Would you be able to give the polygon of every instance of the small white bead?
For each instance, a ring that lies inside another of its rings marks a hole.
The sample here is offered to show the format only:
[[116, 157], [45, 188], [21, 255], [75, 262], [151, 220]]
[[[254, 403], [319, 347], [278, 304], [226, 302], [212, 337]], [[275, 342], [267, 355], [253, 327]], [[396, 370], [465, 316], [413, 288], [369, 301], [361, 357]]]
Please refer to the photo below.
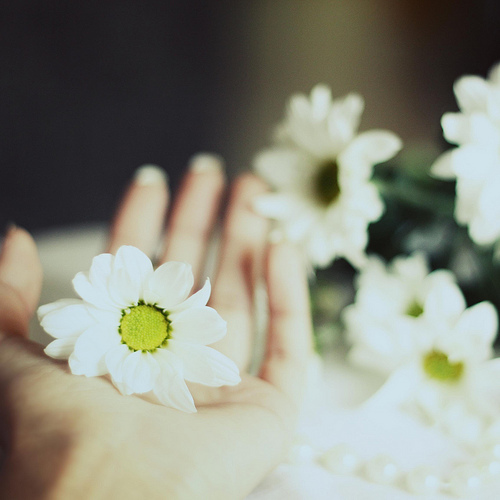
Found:
[[300, 465], [305, 464], [312, 461], [314, 457], [314, 452], [313, 448], [309, 445], [305, 443], [295, 443], [291, 447], [287, 456], [287, 460], [290, 464], [295, 465]]
[[368, 478], [374, 482], [381, 484], [390, 484], [396, 481], [399, 474], [399, 468], [396, 462], [391, 457], [384, 455], [380, 455], [370, 460], [366, 465], [366, 470]]
[[489, 454], [487, 454], [478, 458], [473, 464], [482, 472], [488, 476], [498, 478], [496, 477], [500, 477], [500, 459], [493, 456]]
[[333, 473], [346, 475], [355, 472], [358, 468], [360, 464], [360, 460], [357, 454], [346, 444], [339, 444], [327, 450], [322, 456], [321, 460], [325, 467]]
[[430, 468], [423, 466], [421, 467], [417, 467], [409, 472], [406, 478], [407, 486], [410, 492], [421, 495], [426, 494], [434, 494], [438, 492], [441, 486], [442, 482], [439, 476], [434, 473]]
[[459, 496], [464, 496], [478, 494], [483, 484], [481, 472], [474, 466], [469, 464], [465, 464], [455, 468], [451, 475], [449, 485], [450, 488], [453, 493]]
[[484, 454], [494, 458], [498, 460], [500, 460], [500, 441], [485, 441], [483, 444], [482, 450]]

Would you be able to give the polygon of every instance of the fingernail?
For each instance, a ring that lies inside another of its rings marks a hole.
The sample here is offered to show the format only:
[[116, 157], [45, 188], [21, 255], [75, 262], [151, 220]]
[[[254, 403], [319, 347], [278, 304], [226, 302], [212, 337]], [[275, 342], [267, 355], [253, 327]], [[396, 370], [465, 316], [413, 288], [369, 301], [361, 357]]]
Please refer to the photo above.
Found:
[[4, 234], [6, 239], [11, 233], [17, 229], [17, 225], [12, 221], [10, 221], [6, 225]]
[[199, 153], [191, 158], [189, 164], [189, 169], [193, 172], [199, 173], [214, 172], [223, 170], [224, 163], [222, 158], [217, 155], [209, 153]]
[[169, 182], [167, 173], [163, 169], [156, 165], [148, 164], [140, 167], [136, 171], [134, 177], [134, 182], [139, 185], [144, 186], [151, 186]]

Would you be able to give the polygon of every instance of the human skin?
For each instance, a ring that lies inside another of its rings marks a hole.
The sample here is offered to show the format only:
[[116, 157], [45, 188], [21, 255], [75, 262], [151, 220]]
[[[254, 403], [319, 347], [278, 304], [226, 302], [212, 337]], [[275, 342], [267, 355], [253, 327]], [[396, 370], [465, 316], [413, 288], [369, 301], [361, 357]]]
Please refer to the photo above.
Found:
[[[0, 258], [0, 428], [5, 457], [0, 476], [0, 498], [11, 499], [215, 499], [219, 500], [244, 498], [284, 457], [290, 443], [303, 393], [307, 367], [311, 352], [311, 331], [307, 279], [301, 256], [295, 248], [283, 242], [267, 246], [267, 222], [251, 212], [251, 199], [267, 188], [257, 177], [247, 174], [234, 182], [224, 220], [219, 259], [210, 303], [228, 323], [228, 335], [213, 346], [235, 361], [242, 374], [242, 383], [233, 387], [210, 388], [190, 383], [198, 411], [192, 415], [155, 404], [136, 396], [122, 396], [106, 377], [88, 378], [71, 374], [66, 363], [46, 357], [41, 346], [29, 340], [28, 323], [38, 304], [42, 280], [42, 271], [34, 241], [25, 230], [13, 227], [7, 232]], [[158, 263], [179, 259], [191, 263], [198, 284], [203, 280], [202, 270], [225, 184], [223, 172], [218, 167], [188, 170], [171, 211], [163, 253]], [[162, 180], [145, 186], [136, 180], [127, 189], [110, 230], [108, 251], [113, 252], [123, 244], [133, 244], [151, 256], [161, 237], [169, 196], [167, 184]], [[254, 288], [262, 277], [266, 280], [269, 303], [267, 346], [258, 377], [248, 374], [253, 342], [253, 306]]]

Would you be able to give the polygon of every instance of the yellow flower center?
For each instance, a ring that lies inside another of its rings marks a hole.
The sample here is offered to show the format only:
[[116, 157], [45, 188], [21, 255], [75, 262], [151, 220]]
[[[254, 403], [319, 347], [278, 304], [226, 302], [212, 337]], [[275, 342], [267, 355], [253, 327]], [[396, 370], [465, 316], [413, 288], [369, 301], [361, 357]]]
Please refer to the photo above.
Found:
[[439, 381], [446, 382], [458, 382], [462, 376], [464, 371], [464, 364], [461, 362], [454, 363], [450, 362], [447, 355], [441, 351], [433, 350], [424, 357], [423, 364], [424, 370], [428, 376]]
[[340, 188], [338, 178], [338, 171], [339, 171], [337, 162], [333, 160], [328, 160], [322, 164], [316, 176], [314, 185], [315, 189], [315, 193], [322, 205], [328, 205], [335, 201], [340, 194]]
[[416, 301], [413, 301], [408, 307], [405, 314], [416, 318], [420, 316], [421, 316], [424, 311], [422, 306]]
[[156, 306], [147, 304], [140, 302], [139, 304], [123, 311], [118, 332], [122, 335], [122, 342], [128, 346], [130, 350], [139, 351], [153, 351], [167, 343], [171, 329], [168, 315]]

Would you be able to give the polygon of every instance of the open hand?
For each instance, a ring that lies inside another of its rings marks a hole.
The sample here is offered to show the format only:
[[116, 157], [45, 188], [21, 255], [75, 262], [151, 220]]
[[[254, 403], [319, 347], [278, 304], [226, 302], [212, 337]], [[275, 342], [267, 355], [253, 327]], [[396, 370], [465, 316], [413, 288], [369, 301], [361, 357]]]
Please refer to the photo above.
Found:
[[[61, 498], [83, 499], [144, 498], [229, 499], [244, 498], [283, 458], [289, 445], [302, 396], [311, 349], [311, 332], [307, 282], [303, 263], [297, 250], [284, 243], [267, 246], [267, 222], [251, 212], [251, 199], [266, 190], [265, 185], [252, 175], [247, 174], [237, 179], [232, 188], [224, 221], [217, 270], [210, 303], [228, 323], [228, 336], [213, 346], [235, 361], [242, 374], [242, 383], [233, 387], [210, 388], [193, 384], [189, 386], [199, 412], [189, 414], [154, 404], [135, 396], [122, 396], [107, 379], [71, 375], [66, 363], [46, 358], [42, 347], [28, 340], [28, 323], [38, 304], [42, 275], [35, 244], [24, 230], [13, 227], [7, 234], [0, 260], [0, 425], [6, 455], [0, 478], [0, 497], [12, 499]], [[199, 157], [186, 175], [170, 214], [164, 252], [158, 263], [176, 260], [190, 263], [199, 284], [203, 279], [202, 274], [224, 187], [224, 177], [214, 158]], [[161, 236], [169, 196], [167, 186], [160, 176], [153, 182], [146, 182], [138, 176], [128, 188], [111, 228], [108, 251], [113, 252], [123, 244], [134, 245], [151, 256]], [[253, 348], [254, 316], [254, 290], [263, 275], [266, 281], [269, 299], [268, 346], [258, 377], [247, 374]]]

